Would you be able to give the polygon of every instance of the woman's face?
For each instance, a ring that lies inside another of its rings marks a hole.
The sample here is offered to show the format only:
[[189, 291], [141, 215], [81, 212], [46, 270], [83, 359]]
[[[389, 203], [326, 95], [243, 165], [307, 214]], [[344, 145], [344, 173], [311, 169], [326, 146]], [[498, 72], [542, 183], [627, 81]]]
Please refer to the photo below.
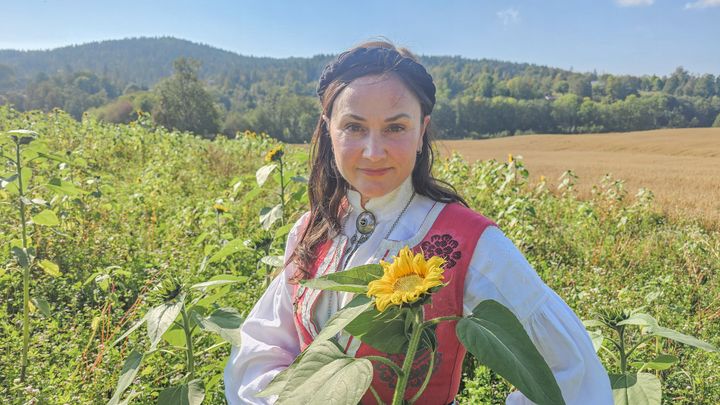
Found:
[[422, 136], [430, 121], [430, 116], [422, 117], [420, 103], [414, 94], [394, 74], [379, 76], [364, 76], [353, 81], [334, 99], [331, 118], [324, 117], [329, 128], [336, 164], [341, 174], [350, 185], [361, 194], [363, 203], [371, 198], [382, 196], [400, 186], [406, 178], [410, 176], [414, 167], [417, 153], [422, 148]]

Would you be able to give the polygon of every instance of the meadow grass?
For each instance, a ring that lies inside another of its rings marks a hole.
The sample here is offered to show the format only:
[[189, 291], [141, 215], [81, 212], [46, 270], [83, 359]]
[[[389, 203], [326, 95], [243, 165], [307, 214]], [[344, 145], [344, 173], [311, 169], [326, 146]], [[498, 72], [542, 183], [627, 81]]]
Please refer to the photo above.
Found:
[[[263, 256], [282, 254], [283, 237], [278, 224], [265, 231], [259, 221], [260, 209], [278, 197], [271, 186], [258, 190], [254, 171], [265, 164], [262, 157], [277, 143], [266, 137], [247, 132], [235, 140], [206, 141], [189, 134], [156, 129], [143, 120], [126, 125], [103, 124], [88, 118], [79, 123], [63, 112], [25, 114], [0, 106], [0, 131], [22, 128], [36, 130], [49, 148], [67, 158], [69, 163], [38, 165], [30, 182], [39, 186], [31, 197], [43, 197], [62, 223], [52, 229], [31, 225], [31, 239], [39, 260], [47, 258], [58, 264], [62, 275], [54, 278], [34, 268], [31, 296], [44, 297], [50, 304], [51, 316], [33, 313], [27, 382], [19, 382], [19, 356], [22, 339], [22, 272], [6, 247], [0, 252], [0, 403], [105, 403], [112, 395], [124, 361], [131, 350], [145, 347], [148, 338], [140, 331], [114, 346], [110, 344], [147, 311], [147, 297], [161, 278], [171, 275], [193, 284], [220, 274], [249, 276], [249, 282], [222, 290], [220, 303], [246, 314], [265, 289], [269, 278], [266, 266], [257, 264]], [[720, 345], [720, 234], [695, 220], [679, 221], [662, 213], [648, 193], [635, 197], [616, 181], [595, 182], [595, 191], [581, 198], [580, 190], [588, 179], [565, 176], [560, 187], [536, 182], [536, 172], [527, 173], [521, 162], [465, 161], [457, 154], [437, 163], [437, 175], [455, 185], [473, 208], [494, 220], [525, 254], [540, 276], [584, 319], [594, 318], [598, 311], [609, 308], [644, 308], [664, 325]], [[720, 356], [666, 341], [661, 348], [681, 358], [679, 364], [659, 374], [663, 381], [665, 402], [684, 404], [720, 404]], [[131, 389], [137, 394], [132, 403], [155, 404], [159, 392], [185, 377], [184, 354], [171, 350], [177, 331], [171, 330], [159, 350], [147, 356]], [[197, 333], [195, 374], [205, 382], [207, 404], [224, 404], [222, 372], [230, 347], [211, 335]], [[468, 362], [463, 403], [503, 403], [508, 387], [493, 374]], [[0, 245], [9, 246], [18, 238], [20, 226], [13, 194], [0, 189]], [[288, 171], [306, 174], [305, 149], [288, 147], [285, 157]], [[45, 185], [54, 177], [73, 184], [85, 191], [77, 196], [56, 195]], [[248, 248], [208, 265], [207, 260], [230, 241], [241, 239]], [[287, 200], [286, 217], [291, 224], [308, 208], [301, 198]], [[636, 352], [636, 361], [653, 357], [657, 347], [648, 344]], [[618, 368], [604, 352], [600, 355], [610, 371]], [[226, 213], [212, 208], [217, 202], [228, 208]]]

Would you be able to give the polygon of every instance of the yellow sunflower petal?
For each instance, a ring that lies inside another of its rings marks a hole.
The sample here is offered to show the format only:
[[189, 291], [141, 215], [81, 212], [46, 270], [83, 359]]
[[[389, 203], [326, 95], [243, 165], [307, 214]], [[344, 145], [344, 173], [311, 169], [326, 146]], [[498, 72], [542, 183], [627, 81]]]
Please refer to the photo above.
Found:
[[425, 259], [422, 253], [414, 254], [406, 245], [398, 254], [391, 263], [380, 261], [384, 271], [382, 278], [369, 282], [367, 296], [375, 298], [376, 309], [381, 312], [391, 305], [401, 305], [405, 303], [412, 303], [418, 300], [432, 288], [442, 285], [444, 279], [442, 266], [446, 261], [439, 257], [433, 257], [428, 260]]

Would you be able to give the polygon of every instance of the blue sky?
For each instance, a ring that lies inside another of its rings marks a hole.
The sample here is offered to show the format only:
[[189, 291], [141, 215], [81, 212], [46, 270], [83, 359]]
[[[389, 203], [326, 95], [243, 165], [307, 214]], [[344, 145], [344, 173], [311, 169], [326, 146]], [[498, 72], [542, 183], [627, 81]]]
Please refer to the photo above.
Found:
[[248, 55], [280, 57], [336, 53], [369, 38], [383, 36], [422, 55], [452, 55], [532, 63], [582, 71], [596, 71], [618, 74], [669, 74], [679, 65], [696, 74], [707, 73], [720, 74], [720, 0], [572, 0], [481, 1], [463, 0], [431, 1], [427, 0], [301, 1], [242, 1], [124, 0], [111, 2], [80, 0], [34, 0], [12, 1], [0, 0], [0, 49], [43, 49], [100, 40], [142, 36], [173, 36]]

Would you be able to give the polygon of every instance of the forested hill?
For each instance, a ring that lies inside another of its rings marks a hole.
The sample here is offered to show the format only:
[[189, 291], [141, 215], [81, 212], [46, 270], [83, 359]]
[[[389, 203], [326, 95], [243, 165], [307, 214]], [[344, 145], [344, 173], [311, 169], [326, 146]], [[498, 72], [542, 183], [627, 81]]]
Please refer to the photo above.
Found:
[[63, 47], [50, 50], [21, 51], [17, 50], [0, 50], [0, 65], [5, 65], [13, 70], [16, 88], [20, 87], [41, 73], [50, 75], [62, 73], [83, 72], [91, 72], [110, 79], [120, 85], [134, 84], [148, 88], [172, 73], [173, 61], [181, 57], [189, 57], [202, 62], [200, 76], [208, 80], [224, 76], [236, 70], [251, 72], [280, 72], [284, 76], [289, 70], [300, 72], [316, 78], [322, 64], [331, 57], [322, 55], [311, 58], [293, 58], [279, 59], [264, 57], [244, 56], [207, 45], [170, 37], [136, 38], [103, 41]]
[[[143, 87], [150, 87], [172, 73], [173, 61], [182, 56], [201, 61], [200, 77], [212, 83], [239, 71], [248, 73], [252, 80], [253, 74], [264, 76], [271, 75], [283, 80], [292, 71], [293, 79], [305, 82], [316, 82], [323, 67], [334, 55], [318, 55], [311, 58], [277, 58], [244, 56], [207, 45], [170, 37], [154, 38], [135, 38], [86, 43], [47, 50], [22, 51], [18, 50], [0, 50], [0, 64], [12, 70], [14, 89], [20, 89], [39, 74], [54, 74], [80, 72], [90, 72], [111, 80], [120, 85], [134, 84]], [[485, 71], [499, 72], [504, 79], [527, 74], [537, 77], [561, 75], [571, 75], [570, 71], [522, 63], [514, 63], [483, 59], [479, 60], [448, 56], [421, 56], [424, 64], [432, 69], [445, 66], [469, 74]]]
[[[309, 58], [273, 58], [245, 56], [176, 38], [162, 37], [103, 41], [42, 51], [0, 50], [0, 104], [11, 104], [20, 110], [61, 108], [78, 118], [86, 111], [106, 121], [126, 122], [135, 118], [137, 110], [151, 112], [156, 118], [164, 114], [159, 108], [160, 86], [173, 73], [173, 63], [179, 58], [190, 58], [201, 62], [196, 74], [202, 81], [218, 111], [216, 122], [200, 131], [208, 134], [220, 131], [229, 135], [248, 129], [269, 134], [285, 141], [300, 142], [308, 140], [317, 120], [318, 104], [313, 92], [321, 69], [334, 55], [319, 55]], [[433, 122], [439, 136], [445, 138], [471, 138], [539, 132], [571, 133], [638, 130], [669, 127], [720, 126], [720, 78], [710, 74], [693, 75], [680, 67], [668, 76], [633, 76], [578, 72], [524, 63], [514, 63], [484, 59], [476, 60], [453, 56], [421, 56], [434, 78], [438, 89], [436, 109], [433, 113]]]

